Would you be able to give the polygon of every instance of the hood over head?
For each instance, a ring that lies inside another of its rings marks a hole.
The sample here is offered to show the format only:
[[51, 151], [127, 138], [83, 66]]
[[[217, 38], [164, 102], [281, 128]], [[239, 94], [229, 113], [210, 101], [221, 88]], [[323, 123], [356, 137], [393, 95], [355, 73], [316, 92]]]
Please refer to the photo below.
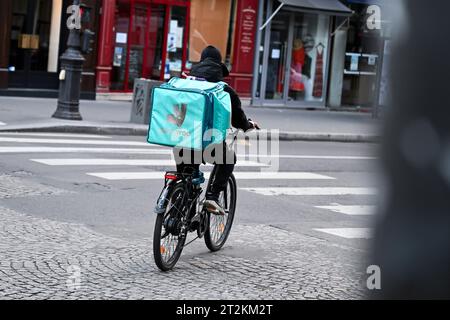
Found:
[[202, 52], [201, 57], [201, 61], [193, 66], [190, 74], [194, 76], [204, 78], [208, 81], [213, 82], [218, 82], [223, 80], [223, 78], [229, 76], [229, 71], [226, 65], [222, 61], [222, 56], [219, 50], [212, 46], [207, 46]]

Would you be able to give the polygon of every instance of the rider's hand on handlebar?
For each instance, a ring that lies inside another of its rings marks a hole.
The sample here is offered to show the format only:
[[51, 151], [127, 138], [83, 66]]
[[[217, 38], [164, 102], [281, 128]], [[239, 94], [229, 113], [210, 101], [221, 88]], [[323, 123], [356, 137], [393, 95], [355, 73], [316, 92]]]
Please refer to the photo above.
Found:
[[254, 129], [259, 130], [261, 129], [258, 123], [257, 122], [250, 119], [249, 118], [249, 123], [250, 123], [252, 127], [250, 128]]

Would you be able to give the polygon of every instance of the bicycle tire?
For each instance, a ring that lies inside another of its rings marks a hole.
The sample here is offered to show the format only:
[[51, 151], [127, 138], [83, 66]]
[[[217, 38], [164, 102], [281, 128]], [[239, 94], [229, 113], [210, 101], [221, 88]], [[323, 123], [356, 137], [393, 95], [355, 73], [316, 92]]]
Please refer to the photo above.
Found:
[[[174, 200], [178, 201], [178, 205], [183, 205], [184, 197], [184, 189], [183, 185], [177, 185], [172, 191], [169, 197], [169, 202], [165, 211], [164, 214], [158, 214], [155, 225], [153, 239], [153, 254], [155, 263], [161, 271], [168, 271], [172, 270], [178, 261], [181, 255], [186, 239], [187, 234], [187, 230], [185, 230], [184, 235], [179, 236], [177, 244], [175, 248], [172, 256], [166, 261], [163, 256], [166, 252], [165, 253], [166, 247], [162, 244], [161, 239], [165, 221], [171, 213], [170, 211], [175, 209], [174, 205], [172, 205], [174, 197], [179, 195], [183, 198]], [[181, 210], [178, 207], [177, 210]]]
[[[224, 216], [214, 215], [210, 213], [207, 213], [207, 229], [205, 233], [205, 243], [208, 248], [211, 252], [215, 252], [220, 250], [226, 242], [229, 236], [234, 219], [236, 207], [237, 195], [237, 185], [236, 180], [233, 174], [229, 178], [227, 185], [227, 189], [224, 191], [222, 193], [224, 197], [230, 203], [225, 203], [225, 207], [224, 209], [228, 210], [228, 214], [226, 216], [226, 223], [221, 222], [224, 225], [220, 226], [220, 220]], [[219, 220], [219, 224], [218, 227], [223, 228], [223, 232], [217, 240], [215, 234], [216, 231], [211, 229], [211, 223], [213, 219]], [[230, 196], [228, 200], [228, 198], [228, 192]]]

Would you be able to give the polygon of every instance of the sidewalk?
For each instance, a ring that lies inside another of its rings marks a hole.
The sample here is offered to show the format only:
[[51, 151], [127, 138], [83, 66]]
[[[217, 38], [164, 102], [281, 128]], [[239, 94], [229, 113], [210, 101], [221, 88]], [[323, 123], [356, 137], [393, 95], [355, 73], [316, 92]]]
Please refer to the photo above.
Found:
[[[0, 97], [0, 131], [11, 131], [24, 132], [28, 131], [86, 133], [93, 133], [115, 135], [147, 135], [148, 126], [130, 123], [131, 102], [121, 101], [80, 101], [80, 111], [84, 121], [68, 121], [50, 118], [56, 109], [57, 99], [46, 99], [11, 97]], [[264, 108], [244, 106], [244, 110], [249, 117], [259, 122], [264, 129], [280, 129], [280, 140], [330, 141], [349, 142], [374, 142], [379, 141], [379, 128], [380, 120], [372, 119], [370, 113], [343, 112], [312, 110], [307, 110], [271, 108]]]

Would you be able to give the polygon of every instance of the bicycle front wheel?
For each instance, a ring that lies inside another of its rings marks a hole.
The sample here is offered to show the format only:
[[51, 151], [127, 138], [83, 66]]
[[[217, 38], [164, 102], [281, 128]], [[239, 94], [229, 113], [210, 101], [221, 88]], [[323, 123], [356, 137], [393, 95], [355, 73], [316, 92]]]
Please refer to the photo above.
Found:
[[182, 185], [178, 185], [172, 192], [170, 196], [168, 205], [164, 214], [159, 214], [156, 220], [153, 239], [153, 251], [155, 263], [161, 271], [169, 271], [175, 266], [182, 252], [186, 240], [187, 230], [183, 231], [181, 218], [183, 215], [184, 193], [184, 189]]
[[234, 175], [231, 175], [227, 183], [227, 187], [220, 195], [219, 200], [220, 204], [225, 210], [225, 215], [215, 215], [208, 212], [207, 215], [207, 229], [205, 235], [205, 243], [209, 250], [213, 252], [220, 250], [224, 245], [228, 238], [233, 222], [235, 213], [237, 196], [237, 184]]

